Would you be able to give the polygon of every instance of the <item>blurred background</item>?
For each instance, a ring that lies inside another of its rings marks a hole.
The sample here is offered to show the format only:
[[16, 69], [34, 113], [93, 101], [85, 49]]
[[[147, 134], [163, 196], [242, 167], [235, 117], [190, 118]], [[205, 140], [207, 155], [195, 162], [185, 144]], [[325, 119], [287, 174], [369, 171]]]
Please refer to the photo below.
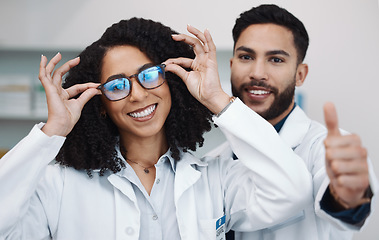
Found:
[[[234, 1], [200, 0], [185, 1], [179, 0], [154, 1], [100, 0], [61, 1], [55, 0], [1, 0], [0, 5], [0, 155], [5, 153], [27, 134], [34, 124], [46, 120], [47, 114], [44, 92], [38, 80], [38, 70], [41, 53], [50, 58], [58, 52], [63, 54], [63, 62], [74, 57], [86, 46], [97, 40], [107, 27], [120, 20], [136, 16], [147, 18], [162, 22], [179, 32], [186, 33], [186, 25], [190, 24], [202, 30], [209, 28], [217, 47], [219, 66], [223, 87], [230, 94], [230, 82], [229, 59], [231, 58], [233, 45], [231, 31], [235, 21], [240, 13], [263, 3], [274, 3], [287, 9], [300, 19], [306, 27], [310, 36], [310, 46], [305, 61], [309, 66], [309, 73], [304, 85], [297, 89], [297, 96], [301, 101], [301, 105], [311, 118], [323, 123], [323, 104], [327, 101], [332, 101], [336, 105], [340, 121], [340, 127], [360, 135], [372, 161], [377, 175], [379, 174], [379, 151], [378, 142], [379, 128], [377, 124], [379, 117], [378, 97], [379, 81], [379, 9], [377, 0], [320, 0], [316, 1], [290, 0], [273, 1], [241, 0]], [[355, 234], [354, 239], [379, 239], [379, 214], [376, 210], [367, 227], [362, 232]], [[206, 134], [205, 145], [194, 154], [200, 156], [225, 140], [222, 134], [217, 128]]]

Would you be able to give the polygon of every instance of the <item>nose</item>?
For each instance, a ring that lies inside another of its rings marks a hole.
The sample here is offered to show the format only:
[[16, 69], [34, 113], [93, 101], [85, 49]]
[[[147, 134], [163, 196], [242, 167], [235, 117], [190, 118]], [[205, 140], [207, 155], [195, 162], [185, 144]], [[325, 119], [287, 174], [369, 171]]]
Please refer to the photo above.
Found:
[[144, 88], [135, 80], [132, 81], [132, 86], [131, 91], [129, 95], [129, 100], [132, 102], [140, 101], [144, 99], [148, 96], [148, 92], [147, 89]]
[[265, 62], [263, 61], [258, 60], [253, 62], [252, 63], [251, 65], [249, 77], [252, 79], [257, 80], [267, 80], [268, 78], [268, 76]]

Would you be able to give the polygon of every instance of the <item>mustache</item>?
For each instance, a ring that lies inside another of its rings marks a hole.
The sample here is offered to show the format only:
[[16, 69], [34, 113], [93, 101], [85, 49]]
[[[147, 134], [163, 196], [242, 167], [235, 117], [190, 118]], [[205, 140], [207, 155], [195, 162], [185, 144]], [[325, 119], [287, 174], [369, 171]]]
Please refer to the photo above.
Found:
[[271, 91], [276, 95], [279, 92], [278, 89], [270, 85], [263, 81], [255, 80], [251, 80], [250, 82], [244, 83], [240, 86], [240, 91], [242, 91], [244, 89], [251, 87], [262, 87], [267, 89]]

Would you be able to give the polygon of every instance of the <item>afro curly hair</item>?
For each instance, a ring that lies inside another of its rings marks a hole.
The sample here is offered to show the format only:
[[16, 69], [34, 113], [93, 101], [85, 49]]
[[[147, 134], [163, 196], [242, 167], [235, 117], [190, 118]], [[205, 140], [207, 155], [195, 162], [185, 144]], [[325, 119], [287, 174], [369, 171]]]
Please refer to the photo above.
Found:
[[[113, 47], [126, 45], [138, 47], [154, 64], [159, 64], [170, 58], [184, 57], [191, 58], [195, 57], [192, 47], [185, 43], [174, 41], [171, 36], [177, 32], [158, 22], [141, 18], [131, 18], [114, 24], [105, 31], [101, 38], [89, 46], [79, 54], [80, 63], [69, 71], [62, 87], [67, 88], [76, 84], [91, 82], [100, 83], [102, 61], [107, 51]], [[56, 159], [59, 164], [72, 167], [78, 170], [85, 170], [91, 178], [93, 169], [100, 170], [100, 176], [108, 170], [116, 173], [126, 166], [122, 159], [118, 158], [116, 147], [119, 142], [119, 135], [117, 127], [110, 118], [101, 114], [103, 107], [100, 96], [94, 96], [84, 107], [79, 120], [67, 138]], [[199, 102], [190, 94], [182, 80], [174, 74], [168, 72], [165, 77], [171, 91], [172, 105], [165, 123], [166, 138], [173, 157], [178, 162], [181, 150], [185, 152], [189, 150], [195, 151], [198, 146], [202, 146], [204, 141], [203, 134], [211, 129], [211, 123], [212, 113]]]

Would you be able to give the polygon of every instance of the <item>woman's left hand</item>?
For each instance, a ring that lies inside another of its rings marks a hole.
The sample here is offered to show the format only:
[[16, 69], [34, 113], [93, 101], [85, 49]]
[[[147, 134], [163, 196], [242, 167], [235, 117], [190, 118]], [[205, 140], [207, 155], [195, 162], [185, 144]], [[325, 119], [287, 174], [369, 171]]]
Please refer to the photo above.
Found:
[[[203, 33], [194, 27], [188, 25], [187, 30], [197, 38], [191, 37], [185, 34], [173, 35], [172, 38], [176, 41], [182, 41], [192, 46], [196, 55], [195, 59], [183, 58], [168, 59], [165, 63], [166, 65], [166, 70], [174, 73], [180, 77], [183, 80], [191, 94], [199, 101], [211, 111], [216, 114], [218, 113], [229, 103], [230, 99], [229, 95], [223, 91], [220, 81], [217, 64], [216, 52], [216, 48], [208, 29]], [[187, 71], [183, 68], [190, 68], [192, 71]]]

